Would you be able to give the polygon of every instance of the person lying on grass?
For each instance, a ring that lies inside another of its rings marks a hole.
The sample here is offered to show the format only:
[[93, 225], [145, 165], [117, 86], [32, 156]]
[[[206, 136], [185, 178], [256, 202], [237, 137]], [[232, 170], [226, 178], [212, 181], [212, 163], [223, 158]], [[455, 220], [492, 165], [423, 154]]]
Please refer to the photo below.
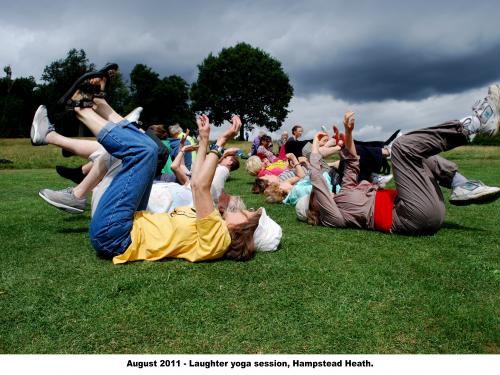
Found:
[[[32, 144], [37, 145], [52, 144], [71, 149], [75, 154], [85, 156], [92, 160], [91, 167], [81, 182], [75, 186], [59, 190], [41, 189], [38, 194], [44, 201], [57, 208], [70, 213], [79, 214], [84, 212], [86, 208], [87, 197], [92, 191], [92, 216], [102, 195], [121, 168], [121, 160], [111, 157], [97, 141], [81, 140], [64, 137], [53, 130], [54, 126], [50, 123], [45, 106], [40, 106], [35, 113], [32, 125]], [[148, 203], [147, 210], [156, 213], [173, 211], [177, 206], [192, 206], [193, 201], [190, 187], [184, 187], [176, 183], [159, 182], [155, 180]], [[212, 198], [217, 205], [221, 214], [227, 209], [234, 211], [246, 208], [240, 197], [227, 195], [218, 203], [223, 192], [225, 182], [229, 176], [230, 170], [235, 170], [240, 165], [233, 149], [228, 149], [218, 163], [211, 189]], [[110, 113], [110, 108], [104, 100], [96, 98], [95, 101], [100, 104], [93, 109], [103, 117]], [[176, 158], [178, 164], [183, 154], [179, 153]], [[196, 146], [185, 145], [183, 152], [188, 148]], [[158, 157], [158, 165], [165, 159]], [[153, 137], [148, 128], [146, 135]], [[158, 167], [154, 176], [158, 175], [159, 169]]]
[[347, 112], [344, 117], [345, 145], [340, 157], [347, 163], [340, 193], [336, 194], [330, 192], [324, 179], [320, 172], [319, 159], [319, 142], [326, 134], [322, 132], [317, 133], [314, 139], [311, 157], [311, 179], [313, 186], [307, 216], [309, 224], [340, 228], [362, 228], [411, 235], [434, 234], [444, 224], [445, 208], [443, 195], [438, 185], [460, 189], [462, 197], [458, 200], [459, 204], [482, 203], [490, 202], [500, 197], [500, 188], [486, 186], [478, 181], [456, 181], [457, 165], [438, 156], [439, 153], [468, 143], [478, 132], [492, 137], [496, 134], [500, 125], [500, 86], [494, 85], [489, 88], [487, 97], [474, 106], [472, 115], [460, 120], [450, 121], [440, 125], [411, 132], [396, 139], [392, 147], [392, 165], [396, 190], [381, 190], [366, 181], [356, 182], [359, 171], [359, 162], [353, 142], [354, 112]]
[[[178, 208], [169, 214], [152, 214], [144, 211], [153, 179], [156, 166], [156, 145], [134, 126], [114, 112], [110, 115], [111, 123], [100, 116], [90, 108], [75, 108], [76, 115], [96, 136], [98, 140], [109, 153], [122, 161], [122, 167], [102, 197], [91, 222], [90, 229], [91, 242], [100, 256], [113, 259], [114, 264], [137, 260], [158, 260], [166, 258], [181, 258], [194, 262], [217, 259], [223, 257], [238, 260], [247, 260], [251, 258], [255, 248], [256, 232], [271, 229], [270, 221], [263, 209], [253, 212], [245, 210], [237, 212], [225, 212], [223, 219], [215, 208], [210, 193], [210, 187], [220, 155], [216, 151], [200, 152], [194, 164], [191, 185], [195, 207]], [[202, 115], [197, 120], [200, 139], [200, 150], [207, 150], [210, 131], [208, 116]], [[233, 116], [232, 123], [228, 130], [217, 139], [217, 147], [223, 147], [226, 142], [237, 134], [241, 123], [238, 116]], [[281, 234], [281, 227], [272, 239], [272, 247], [277, 247]]]
[[[294, 153], [286, 154], [290, 164], [288, 170], [282, 173], [279, 177], [274, 175], [267, 175], [257, 178], [252, 188], [252, 193], [263, 193], [268, 203], [281, 203], [295, 205], [299, 199], [311, 193], [312, 189], [310, 178], [310, 168], [309, 163], [305, 156], [310, 157], [312, 144], [306, 144], [303, 148], [303, 155], [300, 164]], [[360, 173], [357, 180], [362, 176], [366, 176], [369, 181], [383, 187], [392, 179], [392, 175], [384, 176], [379, 176], [382, 166], [382, 160], [390, 155], [390, 147], [370, 146], [355, 142], [356, 151], [360, 153]], [[343, 161], [330, 166], [323, 159], [339, 152], [344, 142], [343, 135], [339, 135], [338, 129], [333, 125], [334, 136], [330, 139], [326, 136], [321, 139], [319, 150], [322, 157], [320, 161], [322, 172], [330, 191], [339, 192], [343, 173]]]

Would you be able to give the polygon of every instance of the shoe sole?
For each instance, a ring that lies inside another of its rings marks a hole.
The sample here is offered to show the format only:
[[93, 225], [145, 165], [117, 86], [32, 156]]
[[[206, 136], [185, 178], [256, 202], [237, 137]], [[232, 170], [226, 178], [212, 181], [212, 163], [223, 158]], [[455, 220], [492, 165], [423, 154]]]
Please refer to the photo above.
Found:
[[59, 99], [58, 104], [65, 105], [68, 101], [78, 89], [81, 84], [87, 80], [94, 78], [98, 78], [109, 77], [109, 72], [114, 70], [114, 71], [118, 70], [118, 65], [114, 63], [110, 63], [100, 70], [96, 72], [89, 72], [84, 74], [77, 79], [66, 93]]
[[40, 105], [35, 113], [32, 125], [30, 134], [31, 138], [31, 144], [34, 146], [41, 146], [45, 145], [44, 143], [40, 143], [34, 142], [34, 138], [35, 139], [39, 137], [38, 130], [38, 126], [35, 126], [35, 122], [38, 123], [36, 120], [39, 115], [41, 111], [44, 107], [41, 104], [41, 107]]
[[492, 192], [478, 195], [470, 198], [466, 200], [452, 200], [450, 199], [449, 203], [456, 206], [465, 206], [475, 204], [485, 204], [490, 203], [500, 198], [500, 191], [495, 191], [497, 192]]
[[61, 203], [53, 201], [39, 192], [39, 196], [45, 201], [51, 205], [59, 209], [69, 213], [76, 214], [80, 214], [84, 212], [84, 210], [65, 205]]

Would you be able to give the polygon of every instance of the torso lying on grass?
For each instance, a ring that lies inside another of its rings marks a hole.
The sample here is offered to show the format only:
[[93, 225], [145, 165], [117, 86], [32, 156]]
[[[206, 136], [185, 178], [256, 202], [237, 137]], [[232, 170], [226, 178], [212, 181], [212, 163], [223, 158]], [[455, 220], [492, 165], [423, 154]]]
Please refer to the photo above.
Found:
[[[330, 227], [344, 227], [374, 229], [386, 232], [390, 231], [392, 220], [393, 201], [395, 197], [393, 189], [378, 193], [378, 186], [364, 180], [358, 183], [357, 179], [359, 172], [359, 158], [350, 153], [345, 147], [340, 154], [346, 165], [340, 192], [333, 196], [321, 172], [320, 160], [321, 156], [315, 153], [311, 154], [311, 179], [319, 208], [319, 220], [322, 225]], [[375, 207], [376, 200], [378, 204], [376, 211]]]
[[130, 261], [143, 260], [155, 261], [165, 258], [176, 258], [185, 259], [191, 262], [196, 262], [221, 258], [225, 253], [231, 242], [231, 238], [227, 226], [217, 210], [213, 211], [210, 215], [202, 219], [197, 219], [195, 210], [191, 207], [180, 207], [169, 213], [154, 214], [146, 211], [135, 212], [131, 238], [132, 242], [125, 252], [113, 258], [113, 263], [118, 264]]

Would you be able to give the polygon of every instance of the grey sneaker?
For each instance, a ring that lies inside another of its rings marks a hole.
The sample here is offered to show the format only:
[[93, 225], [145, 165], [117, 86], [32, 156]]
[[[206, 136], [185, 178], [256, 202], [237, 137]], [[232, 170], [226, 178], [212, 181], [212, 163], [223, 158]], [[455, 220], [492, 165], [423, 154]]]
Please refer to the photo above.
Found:
[[124, 117], [131, 123], [135, 122], [136, 123], [138, 122], [142, 111], [143, 111], [143, 107], [138, 107], [134, 109]]
[[65, 211], [71, 213], [79, 214], [84, 212], [86, 205], [86, 198], [79, 199], [74, 196], [72, 188], [65, 188], [67, 189], [57, 190], [43, 189], [39, 191], [39, 196], [51, 205], [55, 207]]
[[500, 188], [495, 187], [491, 187], [484, 185], [481, 181], [475, 180], [470, 180], [465, 183], [454, 188], [453, 188], [449, 202], [454, 205], [465, 205], [487, 203], [494, 201], [500, 197]]
[[498, 133], [500, 122], [500, 85], [491, 85], [488, 90], [488, 96], [482, 100], [475, 103], [472, 108], [480, 123], [476, 129], [468, 129], [473, 133], [480, 133], [489, 136], [493, 136]]
[[46, 108], [44, 105], [40, 105], [35, 113], [32, 124], [31, 131], [31, 142], [33, 146], [47, 145], [46, 137], [48, 133], [55, 130], [53, 125], [49, 121]]

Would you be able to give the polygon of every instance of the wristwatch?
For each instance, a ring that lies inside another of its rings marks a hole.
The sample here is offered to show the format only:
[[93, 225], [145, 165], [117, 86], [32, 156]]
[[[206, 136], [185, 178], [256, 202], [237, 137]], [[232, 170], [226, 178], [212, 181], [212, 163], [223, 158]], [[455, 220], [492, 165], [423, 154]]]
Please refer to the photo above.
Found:
[[214, 145], [214, 146], [209, 152], [215, 153], [219, 158], [221, 158], [224, 150], [222, 146], [220, 146]]

